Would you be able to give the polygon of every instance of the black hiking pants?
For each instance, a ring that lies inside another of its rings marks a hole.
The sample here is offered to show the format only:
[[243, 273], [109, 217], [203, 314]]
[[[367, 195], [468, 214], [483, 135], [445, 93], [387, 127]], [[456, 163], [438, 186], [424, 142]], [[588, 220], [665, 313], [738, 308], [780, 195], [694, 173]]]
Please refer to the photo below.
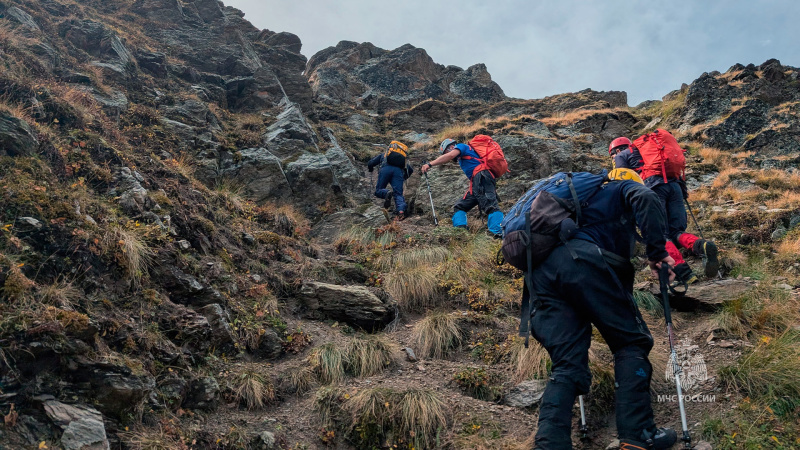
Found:
[[[614, 355], [616, 390], [616, 421], [620, 439], [641, 439], [642, 430], [655, 428], [649, 390], [652, 370], [648, 355], [653, 345], [653, 339], [632, 297], [634, 269], [628, 260], [610, 265], [595, 244], [581, 240], [570, 240], [568, 248], [561, 244], [533, 273], [533, 286], [538, 297], [532, 317], [532, 334], [548, 352], [552, 361], [552, 372], [540, 405], [535, 449], [571, 449], [572, 410], [577, 395], [588, 394], [591, 383], [591, 376], [588, 364], [588, 351], [591, 343], [592, 323], [599, 330]], [[570, 254], [569, 249], [575, 253], [575, 260]]]
[[476, 206], [479, 206], [481, 213], [488, 215], [500, 210], [496, 190], [496, 180], [488, 170], [482, 170], [473, 176], [471, 183], [471, 190], [468, 190], [464, 197], [453, 206], [454, 212], [462, 211], [467, 212]]

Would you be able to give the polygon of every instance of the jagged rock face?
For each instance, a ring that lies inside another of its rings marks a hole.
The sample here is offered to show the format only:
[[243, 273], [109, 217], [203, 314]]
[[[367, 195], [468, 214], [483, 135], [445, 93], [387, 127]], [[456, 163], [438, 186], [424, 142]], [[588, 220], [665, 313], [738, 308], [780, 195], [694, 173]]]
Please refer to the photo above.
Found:
[[435, 63], [425, 51], [408, 44], [391, 51], [381, 49], [369, 43], [358, 44], [354, 42], [343, 41], [334, 47], [330, 47], [315, 54], [309, 61], [306, 68], [306, 74], [313, 90], [315, 100], [330, 104], [354, 104], [364, 109], [376, 110], [380, 113], [413, 105], [427, 98], [446, 100], [472, 100], [484, 102], [494, 102], [505, 98], [502, 88], [493, 82], [484, 64], [478, 64], [464, 70], [454, 66], [446, 67]]
[[[145, 22], [143, 30], [170, 48], [174, 55], [186, 61], [191, 68], [173, 67], [166, 68], [191, 79], [205, 78], [205, 83], [224, 90], [228, 106], [235, 110], [254, 110], [275, 106], [283, 100], [284, 94], [307, 111], [311, 111], [311, 91], [302, 74], [306, 64], [306, 58], [300, 54], [300, 39], [290, 33], [276, 33], [266, 30], [260, 31], [242, 18], [243, 14], [237, 9], [223, 6], [215, 0], [196, 0], [189, 2], [179, 2], [175, 0], [137, 0], [131, 10], [150, 20]], [[163, 73], [165, 63], [146, 56], [148, 70]], [[210, 77], [204, 74], [218, 75]]]

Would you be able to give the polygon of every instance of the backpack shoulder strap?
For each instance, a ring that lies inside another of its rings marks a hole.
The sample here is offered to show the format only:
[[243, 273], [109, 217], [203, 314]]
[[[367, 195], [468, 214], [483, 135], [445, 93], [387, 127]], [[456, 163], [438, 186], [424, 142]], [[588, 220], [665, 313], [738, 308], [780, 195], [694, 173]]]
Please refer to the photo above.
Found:
[[576, 218], [576, 226], [580, 227], [582, 220], [582, 212], [579, 198], [575, 189], [572, 179], [573, 175], [572, 173], [567, 173], [567, 181], [570, 192], [575, 206]]
[[521, 308], [521, 312], [519, 332], [519, 336], [525, 337], [525, 348], [528, 348], [531, 325], [531, 317], [534, 307], [532, 307], [538, 300], [535, 292], [533, 288], [533, 283], [532, 276], [533, 272], [532, 263], [532, 243], [530, 229], [530, 213], [528, 210], [525, 214], [525, 236], [527, 237], [526, 248], [527, 269], [524, 276], [525, 282], [523, 286], [523, 294]]

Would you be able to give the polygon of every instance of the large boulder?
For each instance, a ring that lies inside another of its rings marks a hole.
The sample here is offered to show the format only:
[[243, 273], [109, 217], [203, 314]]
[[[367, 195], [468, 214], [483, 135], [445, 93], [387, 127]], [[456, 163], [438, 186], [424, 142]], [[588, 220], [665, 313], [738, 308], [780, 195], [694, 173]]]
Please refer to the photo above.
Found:
[[39, 143], [28, 123], [25, 121], [16, 117], [8, 112], [0, 110], [0, 155], [15, 156], [29, 156], [34, 155], [38, 147]]
[[46, 400], [43, 405], [47, 415], [53, 423], [63, 430], [63, 434], [61, 438], [61, 444], [65, 450], [106, 450], [110, 449], [105, 430], [102, 414], [94, 408], [82, 405], [69, 405], [53, 400]]
[[301, 287], [298, 297], [305, 307], [310, 318], [321, 319], [327, 318], [347, 323], [368, 331], [375, 331], [381, 329], [395, 318], [396, 302], [380, 298], [364, 286], [344, 286], [311, 281], [307, 281]]

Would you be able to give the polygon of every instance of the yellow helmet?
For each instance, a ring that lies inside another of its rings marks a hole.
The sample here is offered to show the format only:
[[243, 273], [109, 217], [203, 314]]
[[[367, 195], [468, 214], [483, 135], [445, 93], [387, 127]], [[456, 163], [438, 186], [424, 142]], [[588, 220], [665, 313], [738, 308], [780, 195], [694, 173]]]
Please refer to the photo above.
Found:
[[641, 184], [644, 184], [642, 179], [640, 177], [634, 170], [625, 168], [618, 168], [611, 170], [608, 174], [608, 179], [612, 181], [616, 181], [631, 180]]

